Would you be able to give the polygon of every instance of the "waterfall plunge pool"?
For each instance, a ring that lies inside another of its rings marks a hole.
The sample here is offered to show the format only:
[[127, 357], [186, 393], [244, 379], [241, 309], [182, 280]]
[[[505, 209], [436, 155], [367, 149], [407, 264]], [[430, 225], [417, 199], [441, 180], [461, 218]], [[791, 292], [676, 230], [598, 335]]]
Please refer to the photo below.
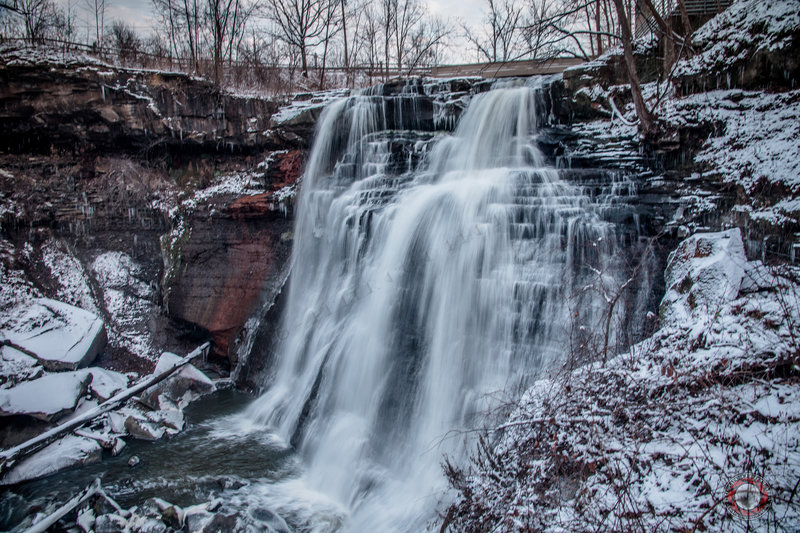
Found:
[[[283, 445], [270, 434], [262, 431], [233, 431], [230, 422], [252, 402], [252, 397], [236, 390], [222, 390], [198, 400], [186, 409], [186, 429], [171, 438], [152, 442], [130, 439], [120, 455], [113, 457], [106, 452], [101, 462], [67, 470], [39, 479], [4, 488], [0, 497], [0, 531], [24, 531], [26, 527], [25, 517], [40, 512], [48, 514], [99, 478], [106, 492], [124, 508], [140, 505], [151, 497], [160, 498], [182, 507], [201, 504], [219, 497], [222, 501], [222, 512], [236, 513], [244, 524], [250, 524], [259, 532], [274, 527], [272, 487], [282, 482], [291, 483], [301, 472], [300, 462], [292, 449]], [[136, 455], [140, 461], [136, 466], [130, 467], [127, 462]]]

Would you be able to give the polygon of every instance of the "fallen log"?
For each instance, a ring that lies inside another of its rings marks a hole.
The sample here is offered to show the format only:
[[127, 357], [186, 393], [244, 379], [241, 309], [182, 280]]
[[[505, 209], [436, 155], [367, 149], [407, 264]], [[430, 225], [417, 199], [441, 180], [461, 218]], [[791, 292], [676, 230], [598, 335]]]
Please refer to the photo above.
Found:
[[80, 494], [74, 497], [52, 514], [40, 521], [32, 525], [25, 533], [44, 533], [61, 518], [96, 494], [103, 493], [99, 478]]
[[166, 379], [179, 369], [185, 366], [197, 357], [206, 355], [211, 343], [206, 342], [179, 361], [173, 366], [158, 374], [154, 374], [135, 385], [119, 393], [91, 410], [16, 446], [0, 452], [0, 476], [4, 476], [17, 461], [37, 451], [62, 436], [85, 425], [104, 414], [120, 407], [129, 399], [135, 395]]
[[129, 512], [121, 508], [119, 504], [105, 492], [101, 485], [100, 479], [98, 477], [94, 482], [81, 493], [71, 499], [53, 513], [33, 525], [24, 532], [27, 533], [45, 533], [49, 527], [57, 523], [60, 519], [95, 495], [102, 497], [122, 516], [126, 517], [131, 516]]

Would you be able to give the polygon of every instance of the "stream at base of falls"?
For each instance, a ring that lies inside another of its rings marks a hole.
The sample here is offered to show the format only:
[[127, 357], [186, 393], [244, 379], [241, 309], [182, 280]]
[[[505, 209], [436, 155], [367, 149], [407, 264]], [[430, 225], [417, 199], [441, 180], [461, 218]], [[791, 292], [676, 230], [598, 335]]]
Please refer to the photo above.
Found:
[[[67, 470], [45, 478], [25, 483], [0, 492], [0, 531], [6, 531], [18, 524], [26, 515], [43, 510], [52, 511], [54, 504], [62, 504], [99, 478], [105, 490], [124, 508], [140, 505], [149, 498], [158, 497], [180, 506], [187, 506], [221, 498], [228, 509], [259, 530], [259, 509], [268, 510], [267, 504], [259, 505], [257, 489], [252, 491], [253, 496], [248, 502], [246, 495], [255, 486], [268, 485], [297, 476], [301, 468], [296, 456], [290, 449], [280, 445], [268, 434], [248, 433], [242, 436], [228, 431], [228, 420], [252, 401], [252, 396], [226, 389], [201, 399], [185, 409], [187, 429], [171, 438], [153, 442], [131, 439], [119, 455], [113, 458], [106, 452], [101, 462]], [[135, 455], [140, 462], [131, 468], [127, 462]]]

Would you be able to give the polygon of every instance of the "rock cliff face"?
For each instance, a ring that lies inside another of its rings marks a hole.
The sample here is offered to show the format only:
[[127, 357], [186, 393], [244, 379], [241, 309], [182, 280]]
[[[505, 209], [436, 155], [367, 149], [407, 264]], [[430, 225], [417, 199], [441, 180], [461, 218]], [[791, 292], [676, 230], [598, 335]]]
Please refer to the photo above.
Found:
[[116, 153], [122, 151], [158, 152], [167, 149], [246, 152], [275, 146], [275, 141], [267, 136], [269, 117], [278, 110], [278, 103], [268, 100], [236, 96], [221, 92], [208, 82], [177, 73], [121, 69], [90, 61], [43, 59], [6, 49], [0, 57], [0, 110], [4, 124], [0, 137], [0, 148], [8, 152], [48, 152], [53, 149], [66, 149], [84, 152], [93, 150]]
[[182, 74], [119, 69], [84, 58], [56, 57], [3, 48], [0, 58], [0, 206], [0, 265], [4, 280], [0, 312], [33, 296], [49, 296], [97, 312], [108, 326], [109, 346], [98, 362], [117, 369], [149, 371], [162, 349], [185, 352], [203, 338], [213, 338], [220, 368], [229, 369], [236, 361], [235, 341], [247, 320], [285, 279], [291, 245], [292, 197], [301, 172], [307, 138], [323, 105], [317, 101], [305, 102], [312, 111], [289, 122], [272, 118], [284, 102], [222, 93], [206, 82]]

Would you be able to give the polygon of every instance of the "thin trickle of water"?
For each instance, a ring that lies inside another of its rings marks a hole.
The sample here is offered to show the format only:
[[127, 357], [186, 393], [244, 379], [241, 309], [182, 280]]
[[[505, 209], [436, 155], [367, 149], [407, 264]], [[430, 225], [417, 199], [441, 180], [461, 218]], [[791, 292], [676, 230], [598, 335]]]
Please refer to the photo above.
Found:
[[[528, 384], [541, 368], [564, 357], [570, 324], [596, 325], [605, 315], [606, 303], [601, 290], [588, 290], [592, 283], [613, 283], [621, 270], [616, 228], [599, 216], [632, 190], [623, 179], [594, 195], [561, 180], [556, 170], [547, 167], [534, 141], [537, 130], [536, 90], [526, 87], [496, 90], [474, 97], [452, 136], [411, 141], [405, 170], [392, 167], [392, 146], [402, 133], [387, 134], [386, 128], [415, 128], [404, 110], [416, 111], [415, 96], [379, 97], [374, 91], [332, 103], [323, 113], [303, 181], [297, 212], [291, 282], [283, 321], [279, 359], [266, 391], [244, 415], [249, 427], [273, 432], [298, 450], [307, 468], [301, 479], [292, 483], [328, 497], [343, 514], [332, 522], [327, 505], [324, 520], [306, 516], [303, 528], [324, 531], [341, 522], [346, 531], [421, 531], [431, 519], [443, 484], [440, 464], [443, 454], [462, 457], [464, 441], [448, 433], [477, 425], [494, 391], [511, 391]], [[297, 517], [281, 491], [276, 489], [275, 510]]]

